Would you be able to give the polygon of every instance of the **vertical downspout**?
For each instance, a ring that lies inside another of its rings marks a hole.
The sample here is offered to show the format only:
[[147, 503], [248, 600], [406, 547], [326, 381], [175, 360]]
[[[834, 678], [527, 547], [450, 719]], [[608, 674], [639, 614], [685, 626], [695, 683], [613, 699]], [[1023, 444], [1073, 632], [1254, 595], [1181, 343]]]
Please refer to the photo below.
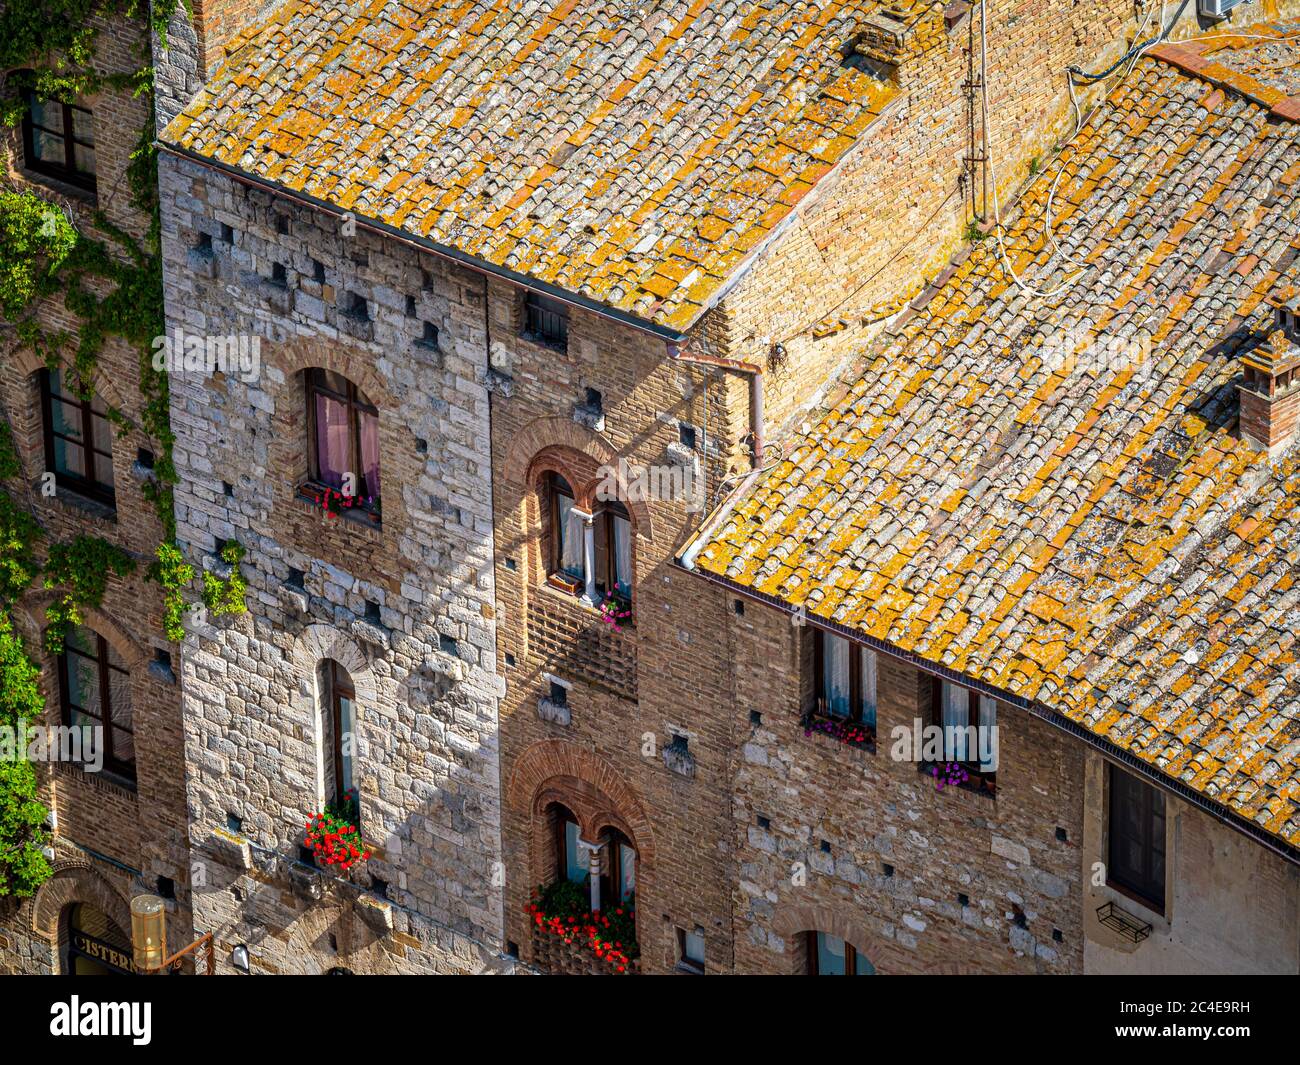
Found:
[[762, 367], [750, 363], [710, 356], [690, 354], [681, 343], [670, 342], [666, 345], [670, 360], [692, 363], [716, 369], [722, 369], [745, 374], [751, 378], [750, 405], [751, 436], [753, 465], [755, 470], [761, 465], [765, 444], [763, 378]]

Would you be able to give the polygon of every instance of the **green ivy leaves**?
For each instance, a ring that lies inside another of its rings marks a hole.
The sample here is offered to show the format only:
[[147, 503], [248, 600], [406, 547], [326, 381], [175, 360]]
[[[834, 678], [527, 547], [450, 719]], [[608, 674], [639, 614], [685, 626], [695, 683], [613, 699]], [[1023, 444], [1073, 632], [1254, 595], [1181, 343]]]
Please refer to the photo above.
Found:
[[243, 613], [247, 609], [245, 600], [247, 584], [240, 571], [239, 565], [245, 553], [244, 547], [236, 542], [232, 541], [224, 545], [220, 552], [220, 558], [231, 567], [230, 575], [224, 580], [207, 571], [202, 574], [203, 584], [202, 599], [209, 612], [214, 616]]
[[121, 549], [101, 539], [79, 534], [71, 543], [51, 545], [45, 571], [44, 588], [64, 588], [64, 594], [46, 609], [46, 617], [48, 624], [45, 634], [45, 649], [52, 655], [61, 654], [68, 629], [82, 623], [81, 607], [97, 608], [101, 605], [110, 574], [123, 577], [135, 570], [135, 561]]

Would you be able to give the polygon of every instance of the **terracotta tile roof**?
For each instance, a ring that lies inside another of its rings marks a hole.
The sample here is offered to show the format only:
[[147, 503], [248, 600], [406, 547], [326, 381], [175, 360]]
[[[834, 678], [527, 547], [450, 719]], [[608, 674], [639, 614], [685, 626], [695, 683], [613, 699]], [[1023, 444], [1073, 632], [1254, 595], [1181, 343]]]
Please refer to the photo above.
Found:
[[[991, 239], [979, 244], [909, 319], [865, 350], [840, 392], [816, 412], [700, 551], [698, 567], [1060, 712], [1293, 845], [1300, 835], [1300, 448], [1273, 464], [1235, 436], [1240, 356], [1271, 333], [1269, 298], [1300, 276], [1300, 124], [1270, 115], [1268, 107], [1157, 59], [1144, 59], [1082, 134], [1024, 195], [1006, 243], [1009, 260], [1038, 296], [1011, 283]], [[1044, 237], [1045, 204], [1059, 165], [1066, 168], [1055, 197], [1056, 257]]]
[[[852, 44], [866, 41], [881, 0], [772, 0], [751, 4], [734, 0], [489, 2], [289, 0], [264, 24], [229, 46], [230, 57], [208, 86], [162, 135], [161, 140], [506, 268], [682, 331], [876, 118], [894, 90], [869, 76]], [[906, 6], [883, 23], [905, 33]], [[940, 17], [918, 4], [918, 20]]]

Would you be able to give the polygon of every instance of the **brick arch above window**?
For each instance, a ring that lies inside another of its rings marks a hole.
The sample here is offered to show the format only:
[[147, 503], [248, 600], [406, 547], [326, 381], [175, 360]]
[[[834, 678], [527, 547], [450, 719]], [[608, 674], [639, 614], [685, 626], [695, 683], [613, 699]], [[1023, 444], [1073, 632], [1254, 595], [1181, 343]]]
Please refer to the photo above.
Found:
[[786, 903], [778, 905], [772, 919], [772, 931], [788, 942], [798, 935], [810, 932], [821, 932], [835, 936], [849, 943], [881, 973], [889, 971], [895, 959], [895, 949], [874, 936], [861, 916], [851, 907], [839, 903], [803, 904]]
[[130, 934], [131, 923], [128, 903], [108, 881], [86, 861], [73, 859], [55, 864], [53, 876], [36, 891], [30, 914], [30, 930], [52, 944], [58, 940], [60, 920], [67, 907], [79, 903], [89, 904], [102, 912], [126, 935]]
[[262, 385], [273, 394], [286, 388], [301, 389], [302, 382], [299, 375], [308, 370], [318, 368], [340, 374], [357, 386], [382, 413], [393, 410], [396, 404], [385, 378], [375, 368], [373, 354], [345, 344], [316, 337], [306, 337], [283, 340], [261, 340], [260, 348], [263, 371], [274, 368], [284, 378], [272, 386]]
[[642, 499], [631, 499], [619, 469], [619, 454], [604, 436], [563, 417], [536, 418], [517, 433], [507, 446], [503, 475], [508, 482], [535, 488], [537, 476], [546, 469], [553, 469], [571, 483], [578, 506], [590, 507], [604, 469], [612, 470], [619, 483], [619, 498], [628, 510], [638, 537], [653, 541], [653, 526], [648, 507]]
[[[83, 606], [78, 608], [83, 618], [82, 625], [102, 636], [110, 647], [121, 657], [134, 680], [147, 672], [143, 668], [146, 663], [147, 654], [145, 646], [101, 610], [93, 607]], [[24, 597], [21, 610], [17, 612], [20, 619], [20, 631], [25, 641], [40, 640], [45, 630], [44, 608], [63, 593], [59, 590], [40, 589]], [[41, 647], [40, 642], [29, 644], [33, 648]]]
[[[47, 367], [44, 359], [31, 349], [19, 344], [10, 349], [5, 355], [27, 380]], [[107, 405], [114, 409], [123, 410], [128, 409], [121, 393], [108, 375], [98, 371], [92, 376], [91, 385], [94, 393], [102, 398]], [[67, 364], [63, 364], [62, 369], [71, 369]]]
[[583, 832], [595, 832], [608, 825], [616, 827], [631, 839], [641, 859], [652, 863], [655, 850], [654, 832], [640, 801], [632, 787], [612, 765], [595, 753], [562, 740], [544, 740], [532, 744], [516, 760], [507, 789], [507, 799], [516, 809], [534, 814], [557, 802], [569, 808], [578, 819]]

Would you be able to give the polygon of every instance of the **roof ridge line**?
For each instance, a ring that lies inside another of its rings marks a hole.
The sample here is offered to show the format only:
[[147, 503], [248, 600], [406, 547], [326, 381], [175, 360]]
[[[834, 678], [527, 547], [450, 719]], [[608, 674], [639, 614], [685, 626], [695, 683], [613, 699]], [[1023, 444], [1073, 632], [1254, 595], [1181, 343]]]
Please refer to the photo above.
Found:
[[[1277, 26], [1272, 23], [1265, 23], [1237, 33], [1233, 32], [1180, 42], [1166, 42], [1155, 46], [1144, 52], [1144, 58], [1151, 57], [1174, 67], [1182, 72], [1219, 88], [1241, 96], [1267, 109], [1271, 115], [1284, 120], [1300, 123], [1300, 95], [1288, 95], [1243, 72], [1235, 70], [1209, 57], [1212, 53], [1236, 46], [1242, 42], [1264, 34], [1255, 31]], [[1282, 34], [1268, 39], [1283, 41], [1300, 39], [1300, 28], [1293, 35]]]

